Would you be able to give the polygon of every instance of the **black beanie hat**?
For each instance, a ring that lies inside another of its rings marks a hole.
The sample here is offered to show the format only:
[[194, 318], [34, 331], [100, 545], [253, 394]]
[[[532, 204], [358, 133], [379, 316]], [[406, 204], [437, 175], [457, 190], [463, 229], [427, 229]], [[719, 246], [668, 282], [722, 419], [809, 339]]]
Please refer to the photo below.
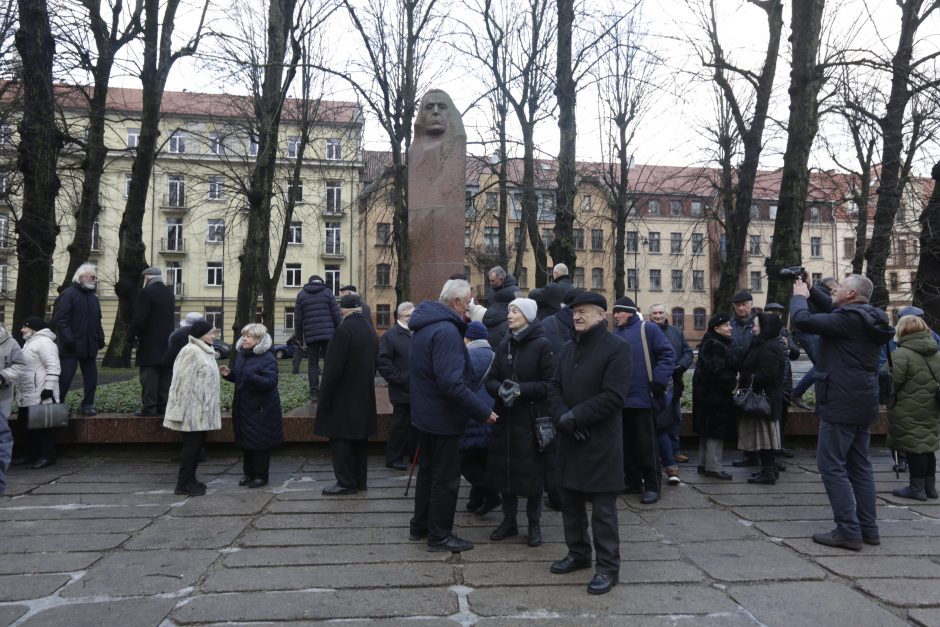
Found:
[[28, 328], [34, 331], [38, 331], [49, 328], [47, 323], [41, 318], [37, 316], [32, 316], [23, 321], [22, 327]]
[[192, 324], [189, 331], [189, 335], [196, 338], [200, 338], [213, 330], [213, 325], [205, 320], [201, 320]]

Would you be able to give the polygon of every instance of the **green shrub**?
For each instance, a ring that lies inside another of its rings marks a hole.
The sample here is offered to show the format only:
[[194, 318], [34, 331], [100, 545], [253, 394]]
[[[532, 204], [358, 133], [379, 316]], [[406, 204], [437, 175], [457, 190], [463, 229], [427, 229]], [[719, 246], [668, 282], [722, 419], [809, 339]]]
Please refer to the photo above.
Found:
[[[692, 411], [692, 372], [686, 372], [684, 375], [684, 385], [685, 385], [682, 397], [682, 407], [684, 411]], [[815, 397], [814, 390], [812, 388], [803, 395], [803, 400], [811, 406], [815, 405]]]

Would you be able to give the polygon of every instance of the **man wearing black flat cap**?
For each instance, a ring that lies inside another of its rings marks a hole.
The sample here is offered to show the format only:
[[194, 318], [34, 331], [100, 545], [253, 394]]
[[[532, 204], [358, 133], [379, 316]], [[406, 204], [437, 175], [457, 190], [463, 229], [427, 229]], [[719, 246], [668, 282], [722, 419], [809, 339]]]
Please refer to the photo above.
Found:
[[350, 284], [340, 288], [340, 298], [350, 294], [356, 295], [360, 300], [360, 306], [363, 315], [370, 325], [373, 325], [373, 321], [370, 307], [366, 302], [362, 300], [355, 285]]
[[733, 310], [731, 318], [732, 332], [732, 351], [736, 360], [740, 361], [749, 349], [753, 338], [753, 330], [755, 315], [753, 311], [753, 298], [750, 292], [746, 290], [740, 290], [733, 296], [731, 301]]
[[549, 394], [549, 406], [557, 427], [556, 475], [561, 495], [564, 533], [569, 554], [551, 565], [550, 572], [564, 574], [592, 567], [592, 543], [588, 533], [587, 500], [592, 502], [591, 526], [596, 554], [596, 571], [587, 589], [590, 594], [605, 594], [618, 582], [620, 565], [617, 496], [624, 487], [621, 409], [627, 397], [632, 367], [630, 348], [627, 343], [607, 331], [606, 299], [598, 293], [587, 291], [576, 295], [571, 304], [576, 337], [562, 345]]

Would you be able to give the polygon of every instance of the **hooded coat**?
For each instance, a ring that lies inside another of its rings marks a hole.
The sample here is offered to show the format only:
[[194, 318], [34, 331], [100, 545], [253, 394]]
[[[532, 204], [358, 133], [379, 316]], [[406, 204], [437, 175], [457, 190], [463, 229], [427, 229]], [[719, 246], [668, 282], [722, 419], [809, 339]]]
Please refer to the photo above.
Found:
[[59, 340], [61, 357], [82, 359], [96, 356], [99, 350], [105, 346], [105, 337], [101, 321], [102, 317], [99, 299], [95, 291], [83, 288], [79, 283], [74, 283], [64, 290], [55, 301], [53, 323]]
[[139, 340], [136, 356], [135, 365], [139, 367], [160, 366], [166, 353], [169, 337], [174, 330], [175, 296], [172, 289], [166, 286], [160, 279], [150, 281], [146, 287], [139, 291], [134, 306], [133, 320], [128, 328], [128, 337]]
[[196, 432], [218, 430], [221, 426], [220, 376], [213, 347], [194, 337], [190, 337], [189, 342], [180, 352], [174, 363], [172, 379], [163, 423], [164, 427], [175, 431]]
[[[486, 380], [486, 390], [496, 399], [495, 412], [501, 417], [492, 427], [487, 460], [487, 481], [492, 489], [513, 495], [540, 496], [543, 490], [542, 460], [536, 442], [534, 423], [535, 417], [548, 415], [547, 396], [555, 368], [555, 362], [550, 343], [545, 336], [540, 322], [535, 320], [517, 334], [509, 333], [497, 347], [495, 361]], [[497, 391], [506, 379], [519, 383], [520, 394], [510, 407], [505, 406]]]
[[409, 361], [410, 381], [411, 417], [413, 426], [423, 432], [445, 436], [457, 436], [463, 432], [467, 417], [482, 423], [488, 419], [492, 410], [476, 396], [469, 386], [470, 376], [469, 356], [463, 338], [467, 325], [458, 313], [440, 301], [422, 301], [416, 308], [409, 323], [413, 332], [411, 352]]
[[[494, 352], [486, 339], [479, 339], [471, 341], [467, 345], [469, 361], [469, 374], [468, 385], [478, 399], [492, 409], [494, 405], [494, 398], [486, 391], [485, 380], [493, 364], [494, 358]], [[464, 430], [460, 437], [459, 444], [459, 450], [464, 451], [472, 449], [488, 449], [491, 430], [491, 425], [467, 418]]]
[[27, 407], [40, 404], [41, 400], [40, 395], [45, 389], [53, 392], [54, 402], [58, 402], [59, 392], [59, 376], [61, 372], [58, 350], [55, 342], [56, 336], [50, 329], [46, 328], [35, 332], [26, 340], [22, 350], [25, 367], [15, 386], [15, 399], [18, 407]]
[[236, 357], [233, 365], [225, 379], [235, 384], [232, 409], [233, 427], [236, 445], [245, 450], [269, 450], [282, 443], [283, 439], [282, 413], [278, 387], [278, 367], [276, 358], [271, 351], [272, 338], [266, 333], [252, 349], [244, 349], [242, 337], [236, 344]]
[[817, 357], [814, 381], [816, 393], [817, 412], [822, 420], [834, 423], [869, 425], [877, 419], [879, 408], [878, 364], [882, 346], [892, 337], [893, 330], [884, 311], [866, 304], [852, 303], [839, 306], [826, 313], [810, 313], [805, 296], [792, 296], [789, 308], [794, 324], [799, 330], [820, 335], [820, 351]]
[[0, 324], [0, 373], [5, 383], [0, 384], [0, 420], [5, 420], [11, 413], [14, 386], [20, 377], [26, 373], [26, 362], [19, 344], [15, 341], [4, 326]]
[[[888, 409], [888, 419], [889, 423], [887, 445], [894, 449], [908, 453], [930, 453], [940, 448], [940, 407], [935, 400], [935, 392], [940, 384], [940, 356], [936, 342], [927, 330], [904, 336], [891, 356], [897, 401], [894, 407]], [[886, 363], [885, 369], [891, 369]]]
[[740, 373], [739, 387], [745, 388], [753, 384], [753, 390], [766, 395], [770, 404], [772, 420], [780, 420], [782, 413], [783, 377], [787, 361], [783, 346], [779, 340], [780, 332], [783, 326], [779, 317], [773, 314], [759, 314], [760, 333], [752, 340], [750, 347], [739, 366]]
[[324, 361], [314, 434], [332, 439], [364, 440], [375, 434], [377, 429], [375, 382], [378, 341], [374, 330], [363, 314], [358, 312], [348, 314], [336, 330], [328, 346]]
[[692, 422], [695, 433], [702, 437], [714, 439], [724, 439], [734, 434], [736, 423], [736, 410], [732, 395], [737, 383], [737, 369], [731, 351], [731, 340], [709, 329], [699, 347], [698, 362], [693, 372], [692, 387], [693, 406], [692, 411]]
[[295, 306], [295, 332], [304, 344], [327, 341], [331, 339], [336, 328], [340, 325], [341, 316], [335, 296], [325, 283], [319, 282], [308, 282], [297, 295]]

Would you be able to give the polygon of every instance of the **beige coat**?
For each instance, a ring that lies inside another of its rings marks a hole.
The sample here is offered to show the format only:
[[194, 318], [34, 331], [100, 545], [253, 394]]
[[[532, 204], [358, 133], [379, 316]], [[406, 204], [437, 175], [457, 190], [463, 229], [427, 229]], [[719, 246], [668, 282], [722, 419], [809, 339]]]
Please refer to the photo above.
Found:
[[221, 429], [220, 376], [213, 348], [197, 338], [190, 337], [189, 342], [180, 352], [175, 361], [163, 426], [171, 430], [190, 432], [217, 430]]
[[15, 399], [18, 407], [27, 407], [40, 404], [41, 400], [40, 396], [43, 390], [52, 390], [54, 401], [58, 402], [59, 392], [59, 376], [61, 371], [58, 348], [55, 342], [55, 335], [50, 329], [42, 329], [32, 334], [25, 342], [22, 351], [26, 366], [15, 384]]

